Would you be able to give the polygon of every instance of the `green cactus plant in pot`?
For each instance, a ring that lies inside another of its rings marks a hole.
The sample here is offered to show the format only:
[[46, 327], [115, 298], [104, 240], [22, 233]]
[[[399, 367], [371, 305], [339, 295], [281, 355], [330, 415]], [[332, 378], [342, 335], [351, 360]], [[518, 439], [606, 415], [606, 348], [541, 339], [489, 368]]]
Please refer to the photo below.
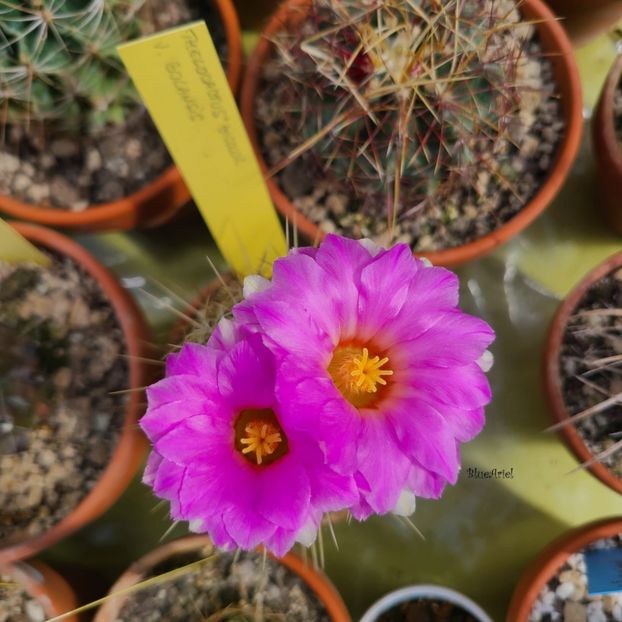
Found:
[[564, 441], [581, 463], [605, 484], [622, 495], [622, 388], [620, 382], [620, 364], [622, 360], [622, 253], [617, 253], [597, 266], [584, 277], [561, 304], [551, 324], [544, 354], [543, 378], [546, 397], [555, 422], [553, 429], [558, 430]]
[[195, 19], [207, 18], [222, 53], [228, 55], [232, 85], [239, 75], [240, 43], [236, 16], [228, 0], [172, 3], [156, 0], [31, 0], [22, 3], [0, 2], [0, 124], [3, 138], [0, 148], [0, 210], [15, 217], [49, 225], [92, 230], [132, 228], [139, 225], [154, 226], [171, 217], [189, 198], [188, 192], [174, 167], [115, 50], [123, 42]]
[[94, 617], [95, 622], [130, 622], [138, 619], [148, 622], [164, 619], [170, 622], [227, 622], [282, 622], [351, 622], [350, 616], [340, 596], [324, 573], [291, 552], [279, 559], [256, 552], [224, 552], [217, 550], [206, 536], [192, 535], [161, 545], [130, 566], [113, 586], [105, 601]]
[[363, 3], [346, 0], [290, 0], [273, 15], [251, 60], [242, 91], [242, 112], [257, 152], [270, 179], [270, 190], [277, 206], [311, 240], [331, 231], [383, 241], [397, 240], [411, 244], [414, 250], [444, 264], [456, 264], [489, 251], [528, 224], [546, 206], [562, 183], [578, 147], [581, 124], [580, 86], [569, 43], [550, 11], [540, 1], [486, 0], [401, 2], [397, 0], [375, 0]]

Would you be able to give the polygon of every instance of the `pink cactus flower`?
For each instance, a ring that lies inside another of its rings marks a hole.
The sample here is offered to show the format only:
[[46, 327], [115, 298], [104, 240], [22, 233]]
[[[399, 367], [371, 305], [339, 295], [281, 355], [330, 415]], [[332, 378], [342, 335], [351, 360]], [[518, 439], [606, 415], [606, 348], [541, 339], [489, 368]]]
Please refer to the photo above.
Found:
[[276, 359], [276, 390], [282, 426], [292, 421], [304, 425], [305, 432], [320, 440], [328, 464], [340, 473], [355, 477], [360, 499], [349, 508], [357, 519], [393, 511], [406, 514], [414, 509], [414, 497], [439, 498], [446, 484], [456, 484], [460, 468], [460, 444], [474, 438], [484, 426], [484, 408], [491, 400], [491, 389], [481, 365], [495, 334], [487, 323], [458, 309], [458, 279], [450, 270], [430, 266], [413, 256], [408, 245], [399, 244], [386, 251], [367, 241], [355, 241], [329, 234], [318, 249], [298, 249], [274, 263], [272, 281], [250, 276], [245, 283], [246, 300], [233, 310], [236, 319], [261, 335]]
[[286, 422], [281, 416], [282, 406], [275, 397], [274, 358], [256, 335], [247, 334], [227, 320], [223, 320], [209, 345], [186, 344], [179, 353], [168, 356], [165, 378], [147, 389], [148, 409], [140, 424], [154, 446], [143, 478], [157, 496], [170, 501], [173, 519], [190, 521], [191, 529], [208, 533], [216, 545], [223, 549], [241, 548], [247, 550], [263, 545], [276, 555], [284, 555], [297, 540], [311, 544], [323, 513], [341, 509], [356, 501], [357, 491], [352, 477], [338, 474], [328, 467], [316, 438], [291, 413]]

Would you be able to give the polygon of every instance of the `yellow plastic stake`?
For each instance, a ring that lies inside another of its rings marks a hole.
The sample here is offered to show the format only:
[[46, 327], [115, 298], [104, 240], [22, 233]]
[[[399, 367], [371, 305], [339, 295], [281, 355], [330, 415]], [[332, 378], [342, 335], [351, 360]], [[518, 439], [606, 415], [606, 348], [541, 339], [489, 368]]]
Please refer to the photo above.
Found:
[[254, 153], [207, 27], [204, 22], [197, 22], [120, 46], [118, 50], [170, 153], [180, 170], [220, 250], [232, 269], [241, 275], [260, 272], [268, 273], [273, 260], [286, 253], [286, 241]]
[[48, 265], [50, 260], [48, 256], [41, 252], [30, 242], [21, 235], [5, 221], [0, 218], [0, 260], [6, 262], [13, 264], [22, 263], [35, 263], [41, 265]]

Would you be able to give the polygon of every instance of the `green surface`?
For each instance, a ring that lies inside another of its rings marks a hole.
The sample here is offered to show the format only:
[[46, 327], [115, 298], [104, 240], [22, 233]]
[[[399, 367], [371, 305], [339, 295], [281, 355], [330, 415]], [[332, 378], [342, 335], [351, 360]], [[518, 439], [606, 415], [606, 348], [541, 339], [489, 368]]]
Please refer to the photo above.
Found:
[[[364, 524], [337, 525], [338, 552], [326, 536], [327, 572], [341, 592], [355, 620], [377, 598], [389, 590], [412, 583], [433, 582], [459, 589], [480, 603], [495, 620], [502, 621], [515, 583], [528, 561], [551, 540], [574, 525], [622, 512], [622, 499], [586, 472], [572, 472], [578, 464], [557, 437], [542, 431], [551, 423], [540, 386], [540, 360], [546, 329], [561, 296], [600, 260], [622, 247], [622, 240], [609, 234], [598, 213], [593, 167], [586, 131], [582, 152], [560, 196], [546, 213], [523, 234], [491, 256], [460, 269], [464, 307], [485, 317], [495, 328], [499, 337], [493, 349], [497, 361], [491, 375], [495, 398], [488, 412], [488, 424], [482, 435], [463, 449], [464, 470], [456, 487], [448, 491], [440, 502], [421, 502], [413, 519], [426, 538], [422, 540], [408, 527], [390, 518], [375, 518]], [[160, 284], [167, 285], [189, 300], [213, 276], [206, 255], [223, 267], [208, 233], [198, 225], [198, 215], [190, 209], [183, 220], [158, 231], [79, 238], [133, 287], [162, 342], [173, 318]], [[82, 598], [94, 597], [138, 556], [157, 545], [169, 526], [165, 507], [158, 506], [148, 490], [136, 482], [106, 516], [46, 553], [45, 557], [87, 586]], [[586, 105], [592, 106], [614, 53], [612, 44], [605, 38], [578, 52], [586, 91]], [[468, 467], [513, 469], [513, 479], [492, 481], [468, 478]], [[164, 301], [160, 306], [153, 303], [153, 294]]]

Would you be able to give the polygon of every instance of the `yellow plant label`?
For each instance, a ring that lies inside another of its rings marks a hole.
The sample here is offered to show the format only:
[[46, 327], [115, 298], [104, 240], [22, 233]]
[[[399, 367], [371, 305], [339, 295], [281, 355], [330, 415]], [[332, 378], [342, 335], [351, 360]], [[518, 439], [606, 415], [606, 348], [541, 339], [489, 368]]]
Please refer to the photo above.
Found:
[[286, 240], [212, 40], [204, 22], [196, 22], [120, 46], [118, 50], [170, 153], [176, 163], [220, 250], [232, 269], [241, 275], [260, 272], [268, 273], [273, 260], [286, 253]]
[[20, 263], [34, 263], [42, 265], [49, 265], [49, 258], [30, 242], [21, 235], [11, 226], [0, 218], [0, 260], [13, 264]]

